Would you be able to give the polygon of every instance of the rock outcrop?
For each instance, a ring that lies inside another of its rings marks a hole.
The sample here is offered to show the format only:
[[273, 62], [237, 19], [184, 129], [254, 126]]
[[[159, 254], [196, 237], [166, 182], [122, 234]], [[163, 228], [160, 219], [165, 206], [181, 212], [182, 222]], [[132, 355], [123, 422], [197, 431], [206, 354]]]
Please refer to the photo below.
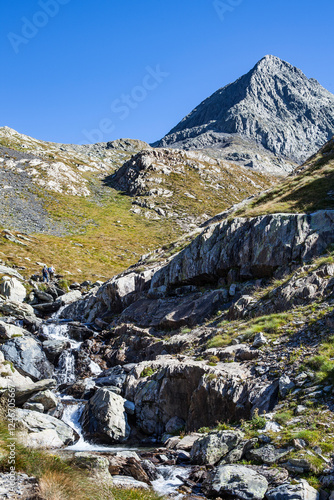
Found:
[[85, 408], [81, 419], [85, 433], [88, 438], [98, 440], [109, 443], [120, 443], [126, 441], [129, 437], [131, 430], [127, 420], [127, 415], [125, 407], [125, 399], [106, 388], [100, 388], [89, 401]]
[[34, 411], [22, 409], [15, 409], [15, 420], [23, 430], [19, 431], [19, 438], [22, 443], [31, 448], [59, 448], [68, 445], [72, 445], [78, 438], [78, 436], [72, 428], [60, 420], [49, 415]]
[[181, 252], [166, 266], [155, 273], [151, 282], [151, 290], [166, 287], [170, 288], [187, 284], [199, 284], [211, 282], [215, 282], [219, 277], [226, 276], [232, 268], [238, 271], [237, 279], [247, 279], [269, 277], [273, 276], [276, 272], [288, 272], [292, 264], [300, 264], [323, 253], [332, 242], [334, 237], [334, 211], [318, 211], [313, 214], [276, 214], [256, 217], [248, 219], [244, 218], [236, 218], [232, 220], [226, 220], [210, 226], [185, 249]]
[[22, 338], [14, 338], [1, 345], [0, 348], [6, 360], [11, 361], [14, 365], [23, 375], [31, 377], [34, 381], [44, 379], [51, 378], [53, 374], [53, 367], [46, 357], [46, 356], [41, 347], [36, 340], [30, 337], [24, 337]]

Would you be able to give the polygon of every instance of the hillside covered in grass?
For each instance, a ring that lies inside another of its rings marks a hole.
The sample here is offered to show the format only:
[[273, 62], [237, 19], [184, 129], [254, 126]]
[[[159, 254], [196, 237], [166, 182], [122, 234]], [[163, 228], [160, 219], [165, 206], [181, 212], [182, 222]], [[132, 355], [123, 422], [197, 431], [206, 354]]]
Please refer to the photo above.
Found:
[[313, 156], [291, 174], [280, 184], [270, 190], [266, 193], [258, 197], [245, 208], [235, 213], [244, 216], [254, 216], [271, 213], [292, 213], [305, 212], [309, 213], [323, 209], [334, 208], [334, 137]]
[[[0, 218], [2, 229], [24, 234], [29, 239], [18, 243], [5, 237], [0, 237], [0, 250], [4, 260], [23, 269], [24, 276], [39, 271], [41, 262], [54, 265], [58, 272], [78, 280], [82, 278], [103, 279], [121, 271], [155, 248], [168, 244], [222, 210], [250, 195], [261, 191], [274, 183], [274, 178], [229, 163], [211, 159], [199, 153], [186, 153], [170, 150], [155, 150], [145, 143], [127, 139], [85, 146], [59, 144], [40, 141], [18, 133], [4, 126], [0, 131]], [[140, 172], [141, 191], [131, 193], [124, 185], [132, 181], [130, 165], [137, 165], [139, 158], [146, 159], [145, 168]], [[113, 181], [116, 175], [118, 184]]]

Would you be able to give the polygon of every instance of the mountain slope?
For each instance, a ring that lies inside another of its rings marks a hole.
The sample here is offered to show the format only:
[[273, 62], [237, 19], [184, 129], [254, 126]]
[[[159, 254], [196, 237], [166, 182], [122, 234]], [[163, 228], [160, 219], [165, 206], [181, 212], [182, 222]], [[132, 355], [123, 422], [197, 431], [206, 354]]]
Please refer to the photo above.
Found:
[[302, 212], [308, 213], [327, 208], [334, 209], [334, 138], [332, 138], [314, 155], [310, 158], [300, 167], [293, 172], [285, 181], [264, 194], [257, 197], [249, 204], [236, 212], [237, 215], [254, 216], [277, 212], [291, 213]]
[[[0, 227], [37, 237], [24, 242], [25, 246], [7, 238], [6, 232], [0, 236], [0, 251], [4, 253], [11, 264], [27, 268], [27, 274], [38, 272], [40, 267], [36, 262], [52, 262], [58, 271], [72, 273], [74, 279], [104, 277], [119, 272], [156, 247], [169, 243], [230, 205], [271, 186], [274, 180], [270, 177], [206, 157], [201, 152], [187, 153], [170, 150], [155, 150], [144, 142], [126, 139], [90, 145], [68, 145], [39, 141], [5, 127], [0, 130]], [[140, 173], [141, 183], [148, 188], [140, 193], [130, 193], [126, 185], [131, 182], [132, 167], [140, 163], [141, 158], [147, 165]], [[169, 189], [169, 197], [163, 196]]]
[[237, 134], [250, 139], [275, 154], [299, 163], [305, 160], [334, 134], [334, 96], [313, 79], [309, 79], [298, 69], [274, 56], [266, 56], [256, 64], [252, 70], [234, 82], [218, 90], [200, 104], [162, 139], [158, 145], [163, 146], [182, 147], [189, 149], [210, 147], [223, 149], [232, 134]]

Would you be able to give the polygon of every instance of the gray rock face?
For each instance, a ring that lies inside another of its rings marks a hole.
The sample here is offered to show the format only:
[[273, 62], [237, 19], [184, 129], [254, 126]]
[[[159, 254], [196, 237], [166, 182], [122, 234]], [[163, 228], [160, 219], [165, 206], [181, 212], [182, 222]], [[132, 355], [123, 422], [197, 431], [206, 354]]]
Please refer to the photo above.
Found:
[[281, 449], [276, 448], [272, 445], [267, 445], [260, 448], [249, 451], [247, 456], [252, 459], [263, 463], [269, 465], [276, 463], [282, 458], [288, 454], [291, 450], [291, 448]]
[[34, 311], [32, 307], [28, 304], [12, 300], [7, 300], [1, 304], [0, 305], [0, 311], [4, 313], [5, 315], [9, 315], [13, 316], [17, 318], [23, 318], [34, 317]]
[[158, 299], [139, 299], [123, 311], [121, 318], [122, 322], [133, 322], [142, 327], [152, 326], [162, 328], [178, 328], [185, 325], [193, 326], [201, 323], [205, 319], [212, 316], [219, 309], [223, 310], [227, 299], [225, 290], [214, 290], [203, 294], [199, 293], [191, 294], [183, 298], [165, 298], [164, 300]]
[[79, 438], [72, 428], [63, 422], [49, 415], [33, 411], [22, 409], [16, 409], [15, 416], [15, 420], [23, 427], [24, 431], [20, 433], [20, 440], [26, 445], [35, 448], [58, 448], [64, 446], [73, 444]]
[[13, 300], [19, 302], [23, 302], [26, 296], [26, 289], [19, 280], [15, 277], [10, 277], [4, 276], [0, 284], [0, 294], [8, 299]]
[[22, 328], [15, 325], [10, 324], [3, 321], [0, 321], [0, 342], [2, 342], [6, 341], [10, 339], [14, 336], [16, 337], [20, 336], [22, 337], [26, 334], [28, 334], [28, 332]]
[[239, 465], [221, 465], [214, 471], [211, 484], [208, 489], [211, 496], [224, 498], [227, 495], [233, 495], [233, 497], [244, 500], [262, 500], [268, 487], [268, 483], [265, 477], [245, 466]]
[[280, 155], [300, 163], [316, 152], [334, 134], [334, 96], [313, 79], [309, 79], [298, 69], [274, 56], [266, 56], [256, 64], [254, 68], [235, 82], [220, 89], [200, 104], [160, 141], [159, 146], [175, 146], [179, 148], [190, 149], [213, 147], [223, 148], [234, 135], [250, 139], [276, 155]]
[[49, 390], [44, 390], [46, 391], [41, 391], [35, 394], [31, 397], [29, 398], [28, 403], [35, 403], [42, 404], [44, 408], [45, 412], [46, 411], [50, 410], [56, 407], [60, 401], [60, 399], [53, 393]]
[[100, 388], [89, 401], [84, 410], [82, 416], [83, 429], [88, 437], [97, 439], [107, 443], [117, 443], [126, 441], [130, 434], [130, 428], [127, 421], [127, 415], [124, 406], [125, 400], [120, 396], [111, 391], [106, 388]]
[[[246, 368], [237, 363], [223, 363], [216, 367], [210, 367], [204, 362], [189, 360], [180, 362], [166, 355], [163, 361], [143, 362], [137, 365], [128, 376], [125, 389], [125, 397], [136, 404], [136, 426], [146, 434], [158, 436], [163, 434], [170, 419], [176, 416], [185, 421], [187, 432], [196, 430], [203, 426], [215, 426], [217, 421], [232, 421], [250, 417], [252, 409], [259, 408], [260, 413], [264, 411], [270, 411], [277, 399], [277, 384], [255, 381]], [[145, 376], [145, 370], [150, 367], [152, 375]]]
[[239, 431], [231, 431], [227, 430], [209, 434], [196, 440], [191, 450], [190, 456], [192, 463], [202, 465], [215, 465], [223, 457], [239, 444], [243, 437], [243, 433]]
[[243, 218], [236, 218], [231, 221], [226, 220], [208, 227], [166, 266], [156, 272], [152, 278], [151, 285], [152, 290], [162, 286], [170, 287], [178, 285], [208, 282], [220, 276], [226, 276], [230, 269], [234, 268], [239, 269], [240, 279], [271, 276], [279, 269], [287, 271], [291, 262], [302, 262], [322, 253], [334, 239], [334, 210], [319, 211], [309, 215], [303, 214], [274, 214], [247, 219]]
[[12, 362], [19, 372], [26, 376], [30, 376], [34, 380], [38, 380], [51, 378], [53, 374], [53, 367], [46, 357], [39, 344], [33, 338], [25, 337], [23, 338], [15, 338], [10, 340], [1, 346], [1, 350], [4, 355], [5, 359]]
[[319, 493], [312, 487], [308, 483], [305, 479], [301, 479], [297, 484], [292, 484], [286, 483], [281, 485], [274, 489], [269, 491], [266, 495], [267, 500], [319, 500]]

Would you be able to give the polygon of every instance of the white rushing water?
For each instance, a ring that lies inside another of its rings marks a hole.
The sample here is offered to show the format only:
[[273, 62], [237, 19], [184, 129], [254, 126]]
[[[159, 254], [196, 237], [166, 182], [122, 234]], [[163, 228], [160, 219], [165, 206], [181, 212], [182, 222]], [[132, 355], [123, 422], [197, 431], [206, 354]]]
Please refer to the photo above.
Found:
[[182, 498], [184, 495], [177, 492], [178, 489], [183, 483], [177, 476], [184, 478], [188, 477], [190, 473], [190, 467], [171, 466], [163, 465], [156, 468], [160, 475], [157, 480], [152, 481], [152, 486], [155, 491], [161, 496], [172, 495], [178, 500]]
[[113, 446], [109, 446], [100, 444], [96, 444], [86, 441], [83, 435], [82, 428], [80, 421], [80, 418], [84, 407], [84, 403], [78, 403], [71, 397], [67, 396], [62, 399], [62, 401], [65, 405], [65, 407], [63, 415], [62, 420], [76, 431], [80, 437], [78, 441], [73, 445], [66, 448], [67, 450], [78, 451], [113, 452], [129, 450], [134, 450], [138, 448], [136, 448]]
[[70, 343], [70, 348], [63, 351], [59, 358], [58, 365], [55, 370], [58, 384], [74, 383], [76, 379], [75, 372], [75, 357], [74, 352], [79, 350], [82, 343], [70, 338], [69, 335], [68, 323], [55, 323], [52, 322], [42, 325], [42, 331], [45, 337], [51, 340], [64, 340]]

